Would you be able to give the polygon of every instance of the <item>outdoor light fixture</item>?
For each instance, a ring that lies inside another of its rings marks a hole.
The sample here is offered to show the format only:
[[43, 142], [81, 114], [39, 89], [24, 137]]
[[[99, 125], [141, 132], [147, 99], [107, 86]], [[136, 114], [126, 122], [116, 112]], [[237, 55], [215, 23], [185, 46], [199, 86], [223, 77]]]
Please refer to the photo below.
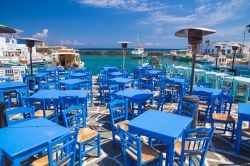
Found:
[[27, 47], [29, 48], [30, 56], [30, 71], [31, 77], [33, 75], [33, 71], [32, 60], [32, 47], [34, 47], [36, 41], [37, 42], [43, 42], [34, 38], [19, 38], [18, 40], [24, 41], [25, 42]]
[[126, 51], [125, 51], [128, 46], [128, 44], [132, 43], [131, 42], [125, 41], [120, 41], [116, 43], [121, 44], [122, 50], [123, 48], [123, 69], [124, 71], [125, 59]]

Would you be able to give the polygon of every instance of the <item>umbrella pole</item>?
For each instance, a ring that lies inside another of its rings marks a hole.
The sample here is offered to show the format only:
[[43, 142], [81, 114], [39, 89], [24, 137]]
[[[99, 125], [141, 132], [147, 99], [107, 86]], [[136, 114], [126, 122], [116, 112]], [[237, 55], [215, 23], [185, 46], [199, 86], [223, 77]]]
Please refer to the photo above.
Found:
[[190, 93], [188, 94], [192, 95], [194, 80], [194, 75], [195, 63], [196, 59], [195, 61], [196, 57], [196, 51], [197, 45], [192, 45], [192, 57], [193, 55], [192, 64], [191, 78], [190, 83]]
[[33, 76], [33, 72], [32, 59], [32, 47], [28, 48], [30, 49], [30, 71], [31, 69], [30, 73], [31, 71], [31, 76]]

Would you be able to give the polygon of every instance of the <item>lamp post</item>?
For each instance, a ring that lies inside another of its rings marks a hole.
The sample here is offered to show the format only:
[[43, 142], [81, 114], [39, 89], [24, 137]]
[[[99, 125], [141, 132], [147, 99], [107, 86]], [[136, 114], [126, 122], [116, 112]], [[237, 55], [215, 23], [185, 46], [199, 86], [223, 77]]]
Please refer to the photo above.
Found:
[[192, 47], [192, 57], [193, 55], [192, 64], [191, 80], [190, 83], [190, 93], [188, 94], [192, 95], [194, 79], [194, 72], [195, 62], [196, 56], [197, 46], [202, 43], [202, 36], [208, 35], [216, 32], [215, 30], [204, 28], [187, 28], [180, 30], [175, 33], [176, 36], [181, 37], [186, 37], [188, 38], [188, 42]]
[[124, 71], [125, 60], [126, 50], [124, 50], [128, 47], [128, 43], [129, 44], [132, 42], [124, 41], [120, 41], [117, 43], [122, 45], [121, 46], [123, 50], [123, 69]]
[[30, 72], [31, 76], [33, 76], [33, 72], [32, 59], [32, 47], [34, 47], [36, 41], [37, 42], [41, 42], [41, 41], [34, 38], [20, 38], [18, 39], [25, 42], [27, 47], [29, 48], [30, 56]]
[[250, 24], [246, 26], [244, 31], [243, 42], [242, 51], [241, 49], [242, 56], [243, 54], [245, 41], [246, 30], [249, 34], [250, 32]]
[[232, 65], [231, 72], [235, 73], [233, 74], [235, 75], [236, 74], [236, 70], [234, 68], [235, 58], [237, 49], [241, 46], [238, 45], [240, 44], [234, 43], [231, 45], [233, 52], [233, 56]]
[[216, 45], [215, 47], [217, 52], [216, 57], [216, 64], [214, 69], [217, 70], [218, 70], [218, 61], [219, 53], [221, 46], [220, 45]]

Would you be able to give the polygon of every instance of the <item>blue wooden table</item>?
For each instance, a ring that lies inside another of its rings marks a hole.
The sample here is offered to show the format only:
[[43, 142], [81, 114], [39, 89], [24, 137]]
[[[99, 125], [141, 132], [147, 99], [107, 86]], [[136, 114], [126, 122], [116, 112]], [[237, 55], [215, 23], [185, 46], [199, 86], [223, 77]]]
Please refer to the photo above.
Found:
[[122, 88], [124, 90], [126, 85], [129, 84], [131, 84], [131, 87], [134, 87], [134, 79], [122, 78], [123, 77], [119, 77], [115, 78], [109, 80], [113, 81], [119, 85], [121, 89]]
[[74, 73], [70, 74], [71, 79], [72, 78], [79, 79], [84, 79], [84, 78], [86, 75], [86, 73]]
[[10, 127], [0, 129], [0, 148], [3, 152], [12, 162], [13, 166], [19, 166], [21, 161], [28, 159], [30, 157], [43, 151], [47, 148], [48, 142], [53, 140], [71, 131], [69, 129], [61, 126], [49, 120], [42, 118], [34, 118], [36, 119], [29, 120], [13, 125]]
[[80, 79], [66, 79], [68, 80], [63, 80], [59, 81], [60, 88], [61, 86], [65, 86], [66, 88], [66, 89], [70, 90], [75, 87], [81, 83], [85, 82], [84, 81]]
[[167, 78], [170, 80], [175, 82], [176, 83], [180, 83], [178, 84], [184, 85], [186, 81], [185, 79], [179, 78]]
[[240, 150], [240, 146], [241, 142], [240, 140], [241, 138], [240, 134], [242, 127], [242, 125], [243, 121], [247, 121], [250, 122], [250, 104], [246, 103], [239, 103], [238, 106], [238, 116], [237, 131], [236, 140], [235, 149], [237, 154], [238, 154]]
[[0, 83], [0, 101], [3, 101], [4, 99], [4, 95], [3, 97], [4, 92], [8, 92], [8, 91], [21, 89], [26, 87], [26, 84], [22, 82], [7, 82], [3, 83]]
[[123, 75], [123, 73], [118, 71], [117, 72], [113, 72], [109, 73], [108, 74], [110, 78], [122, 77]]
[[128, 102], [136, 103], [138, 106], [138, 114], [141, 114], [142, 106], [145, 101], [149, 99], [152, 99], [154, 94], [151, 92], [143, 90], [131, 89], [125, 89], [127, 90], [123, 90], [116, 93], [116, 95], [124, 98], [128, 99]]
[[58, 110], [60, 102], [59, 97], [71, 96], [73, 97], [78, 96], [79, 98], [80, 103], [86, 104], [85, 105], [87, 109], [87, 96], [88, 94], [86, 90], [40, 90], [34, 94], [31, 97], [30, 95], [30, 100], [35, 101], [40, 101], [40, 102], [45, 100], [50, 101], [52, 100], [53, 102], [54, 110], [57, 115], [55, 115], [56, 117], [56, 122], [58, 119]]
[[182, 136], [183, 130], [189, 128], [192, 122], [192, 118], [187, 117], [170, 113], [163, 112], [155, 110], [150, 110], [148, 111], [147, 111], [141, 115], [133, 119], [129, 122], [127, 124], [129, 127], [129, 132], [136, 134], [147, 136], [147, 137], [156, 139], [165, 143], [168, 144], [166, 165], [173, 165], [174, 159], [174, 147], [177, 140], [179, 138]]
[[151, 70], [149, 70], [148, 73], [153, 76], [156, 76], [162, 71], [153, 69]]
[[194, 86], [193, 91], [201, 91], [211, 93], [211, 103], [212, 101], [211, 105], [211, 109], [212, 111], [215, 107], [215, 103], [216, 99], [218, 99], [222, 93], [222, 89], [207, 88], [201, 87], [195, 87]]
[[113, 66], [106, 66], [105, 65], [104, 70], [111, 71], [118, 71], [118, 68]]
[[50, 73], [53, 72], [57, 71], [59, 69], [57, 68], [46, 68], [46, 72]]

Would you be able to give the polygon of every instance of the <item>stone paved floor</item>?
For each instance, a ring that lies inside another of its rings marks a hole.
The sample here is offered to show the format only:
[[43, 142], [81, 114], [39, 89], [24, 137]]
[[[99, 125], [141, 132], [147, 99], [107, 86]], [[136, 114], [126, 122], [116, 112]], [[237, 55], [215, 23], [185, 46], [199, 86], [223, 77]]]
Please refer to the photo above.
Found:
[[[101, 134], [102, 140], [101, 142], [102, 154], [100, 158], [96, 158], [96, 153], [94, 152], [87, 156], [84, 160], [84, 164], [93, 166], [94, 165], [108, 165], [106, 166], [115, 165], [123, 165], [123, 157], [122, 157], [120, 145], [118, 143], [114, 148], [112, 145], [111, 131], [110, 127], [109, 112], [108, 108], [107, 108], [102, 105], [100, 105], [100, 101], [98, 99], [99, 94], [97, 92], [97, 87], [95, 84], [93, 88], [94, 90], [94, 105], [89, 108], [88, 127], [89, 127], [95, 130], [99, 130]], [[216, 131], [214, 135], [210, 146], [209, 151], [206, 157], [205, 165], [247, 165], [247, 162], [250, 166], [250, 151], [241, 150], [240, 155], [235, 155], [237, 154], [233, 151], [234, 143], [230, 142], [230, 133], [223, 134], [219, 131]], [[167, 103], [164, 107], [164, 111], [172, 110], [176, 108], [176, 104], [169, 106]], [[237, 114], [236, 112], [237, 108], [237, 104], [234, 104], [232, 114], [237, 121]], [[159, 147], [160, 150], [164, 151], [165, 147]], [[165, 162], [165, 156], [164, 159]]]

